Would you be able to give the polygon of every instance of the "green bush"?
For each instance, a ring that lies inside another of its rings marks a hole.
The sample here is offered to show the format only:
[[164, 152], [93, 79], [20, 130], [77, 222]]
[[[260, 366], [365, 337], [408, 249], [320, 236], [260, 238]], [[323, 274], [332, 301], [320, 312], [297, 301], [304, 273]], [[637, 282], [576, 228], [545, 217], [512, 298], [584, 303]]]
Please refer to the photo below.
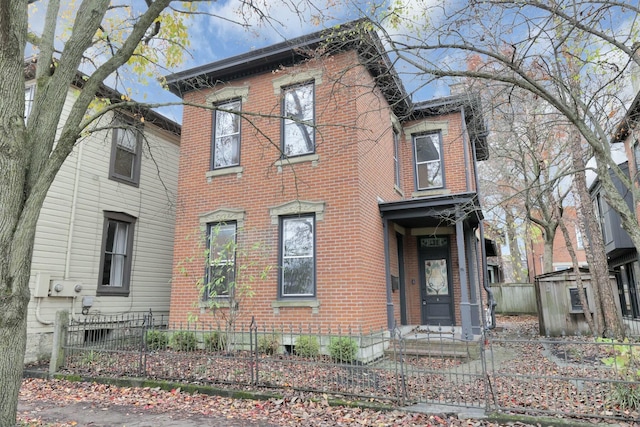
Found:
[[213, 351], [221, 351], [226, 349], [226, 344], [227, 340], [224, 332], [218, 331], [214, 331], [204, 336], [204, 345], [206, 350]]
[[358, 345], [356, 341], [349, 337], [333, 337], [330, 341], [329, 348], [329, 352], [332, 359], [337, 362], [344, 363], [351, 363], [356, 359], [356, 355], [358, 350]]
[[304, 335], [299, 337], [296, 342], [294, 348], [294, 353], [299, 356], [312, 358], [319, 356], [320, 346], [317, 337], [308, 335]]
[[263, 354], [272, 355], [277, 353], [279, 349], [280, 345], [280, 341], [278, 337], [274, 335], [265, 335], [258, 338], [258, 351]]
[[603, 363], [614, 368], [620, 380], [625, 381], [625, 383], [613, 383], [609, 399], [612, 403], [616, 404], [623, 410], [633, 410], [640, 409], [640, 347], [632, 344], [626, 339], [622, 342], [603, 338], [598, 341], [614, 344], [610, 351], [611, 356], [602, 359]]
[[146, 345], [149, 350], [153, 350], [166, 349], [168, 342], [168, 337], [167, 333], [163, 331], [153, 330], [147, 330], [146, 335]]
[[179, 351], [192, 351], [196, 349], [198, 343], [197, 338], [195, 333], [191, 331], [178, 331], [173, 334], [171, 340], [172, 348]]

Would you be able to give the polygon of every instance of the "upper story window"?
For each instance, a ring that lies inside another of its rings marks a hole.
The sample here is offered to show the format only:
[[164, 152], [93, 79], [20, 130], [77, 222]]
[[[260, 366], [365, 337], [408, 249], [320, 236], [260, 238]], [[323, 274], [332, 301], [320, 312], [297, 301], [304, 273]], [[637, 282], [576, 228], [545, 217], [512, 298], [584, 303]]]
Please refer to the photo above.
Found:
[[118, 118], [112, 131], [113, 138], [112, 147], [109, 178], [118, 181], [138, 187], [140, 177], [141, 143], [141, 132], [135, 125]]
[[136, 218], [123, 213], [105, 211], [104, 216], [104, 220], [102, 244], [101, 267], [97, 291], [97, 295], [114, 295], [125, 296], [129, 295], [133, 247], [134, 229]]
[[235, 267], [237, 225], [235, 221], [230, 223], [211, 223], [207, 224], [207, 242], [208, 251], [205, 284], [203, 292], [203, 300], [206, 301], [212, 298], [228, 298], [233, 289], [235, 283], [236, 265]]
[[304, 297], [315, 296], [315, 214], [290, 217], [281, 217], [280, 222], [280, 233], [281, 239], [280, 262], [281, 269], [279, 297]]
[[217, 105], [220, 110], [216, 110], [214, 114], [214, 131], [212, 149], [212, 159], [211, 163], [212, 169], [219, 169], [239, 165], [240, 161], [240, 116], [233, 111], [241, 111], [241, 100], [233, 100]]
[[398, 132], [394, 130], [393, 133], [393, 139], [394, 147], [393, 145], [394, 153], [394, 181], [396, 187], [400, 188], [400, 176], [399, 153], [399, 136]]
[[444, 183], [441, 140], [440, 133], [430, 133], [425, 135], [414, 136], [415, 164], [417, 189], [422, 190], [443, 187]]
[[25, 102], [24, 119], [26, 120], [29, 116], [31, 112], [33, 106], [35, 91], [35, 87], [36, 86], [33, 85], [25, 87]]
[[288, 87], [283, 89], [283, 144], [282, 151], [285, 156], [297, 156], [315, 153], [314, 110], [314, 82], [302, 84]]

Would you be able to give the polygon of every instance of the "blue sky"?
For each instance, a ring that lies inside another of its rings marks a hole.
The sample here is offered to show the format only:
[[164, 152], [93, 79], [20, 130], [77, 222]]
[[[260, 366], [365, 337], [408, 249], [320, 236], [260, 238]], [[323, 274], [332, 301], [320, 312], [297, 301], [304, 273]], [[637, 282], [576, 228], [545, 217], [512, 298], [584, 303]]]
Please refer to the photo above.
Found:
[[[312, 33], [339, 23], [346, 22], [361, 17], [363, 12], [354, 5], [348, 7], [343, 5], [321, 10], [307, 6], [295, 11], [287, 0], [273, 0], [261, 2], [267, 9], [265, 11], [270, 18], [261, 22], [254, 14], [239, 14], [237, 0], [213, 1], [201, 10], [207, 13], [193, 16], [189, 22], [189, 33], [191, 40], [190, 54], [182, 66], [172, 72], [189, 69], [277, 43], [306, 34]], [[141, 90], [149, 90], [147, 101], [170, 102], [178, 102], [178, 98], [171, 94], [161, 90], [154, 84]], [[420, 100], [450, 94], [447, 87], [434, 85], [419, 92]], [[175, 121], [181, 122], [181, 110], [178, 106], [159, 110]], [[424, 7], [425, 0], [403, 0], [409, 8]], [[404, 82], [411, 90], [412, 82], [405, 78]], [[324, 0], [318, 0], [317, 4], [325, 4]], [[380, 5], [385, 5], [388, 0], [384, 0]]]
[[[320, 11], [307, 8], [297, 12], [293, 11], [288, 2], [280, 1], [263, 2], [268, 3], [266, 12], [270, 19], [261, 22], [255, 15], [249, 14], [239, 15], [238, 1], [226, 0], [213, 2], [203, 7], [204, 14], [191, 17], [189, 23], [189, 33], [191, 41], [190, 52], [184, 64], [178, 69], [172, 71], [181, 71], [227, 58], [232, 56], [277, 43], [306, 34], [314, 32], [335, 24], [357, 18], [357, 14], [337, 7], [331, 10], [323, 10], [323, 22], [318, 22], [314, 17]], [[153, 100], [171, 102], [180, 101], [174, 95], [160, 90], [153, 84]], [[179, 122], [182, 117], [174, 117], [180, 109], [172, 108], [163, 112]]]
[[[160, 70], [160, 74], [165, 75], [203, 65], [302, 35], [312, 33], [333, 25], [359, 18], [364, 13], [356, 6], [368, 4], [361, 0], [334, 1], [330, 0], [308, 0], [303, 2], [294, 0], [255, 0], [253, 4], [258, 4], [269, 19], [262, 20], [255, 14], [237, 10], [242, 3], [236, 0], [219, 0], [201, 4], [200, 14], [193, 15], [188, 22], [191, 45], [183, 63], [179, 68], [168, 70]], [[137, 76], [130, 74], [116, 85], [114, 80], [105, 82], [121, 91], [131, 87], [133, 98], [140, 101], [153, 103], [180, 102], [179, 98], [162, 89], [156, 81], [149, 81], [147, 85], [137, 83]], [[47, 0], [40, 0], [31, 7], [30, 27], [37, 32], [42, 28]], [[177, 122], [181, 122], [181, 107], [171, 107], [158, 110]], [[435, 0], [404, 0], [407, 10], [423, 8], [425, 4]], [[73, 15], [79, 1], [64, 2], [60, 16], [64, 16], [66, 9]], [[427, 91], [429, 97], [447, 95], [449, 90], [444, 91], [440, 89], [433, 91]], [[379, 0], [379, 7], [384, 7], [389, 0]], [[411, 82], [403, 78], [405, 84], [410, 88]], [[131, 2], [135, 9], [137, 2]], [[27, 55], [34, 54], [29, 49]], [[344, 6], [349, 2], [352, 6]], [[179, 7], [179, 1], [174, 6]], [[301, 9], [294, 10], [294, 6]]]

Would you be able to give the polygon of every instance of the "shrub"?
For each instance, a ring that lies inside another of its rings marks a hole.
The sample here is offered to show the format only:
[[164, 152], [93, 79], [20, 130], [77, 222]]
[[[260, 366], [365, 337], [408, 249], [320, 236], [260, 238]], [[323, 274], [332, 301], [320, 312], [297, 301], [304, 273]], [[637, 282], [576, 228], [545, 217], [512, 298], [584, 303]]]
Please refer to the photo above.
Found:
[[277, 336], [273, 335], [263, 335], [258, 340], [258, 351], [263, 354], [272, 355], [277, 353], [280, 346], [280, 342]]
[[332, 359], [337, 362], [344, 363], [350, 363], [354, 361], [358, 350], [358, 345], [356, 341], [349, 337], [333, 337], [330, 341], [329, 348], [329, 352]]
[[147, 330], [146, 335], [146, 345], [149, 350], [153, 350], [166, 349], [168, 342], [168, 337], [167, 333], [163, 331], [153, 330]]
[[178, 331], [173, 334], [171, 340], [172, 346], [175, 350], [182, 351], [192, 351], [196, 349], [198, 341], [196, 336], [194, 332], [190, 331]]
[[612, 403], [619, 405], [620, 409], [625, 410], [631, 410], [640, 409], [640, 346], [630, 344], [626, 338], [622, 343], [617, 341], [608, 339], [600, 339], [600, 342], [609, 342], [613, 344], [612, 350], [610, 351], [613, 355], [602, 360], [606, 365], [615, 368], [620, 380], [625, 381], [625, 383], [613, 383], [609, 398]]
[[302, 357], [307, 357], [311, 358], [319, 356], [320, 346], [317, 337], [308, 335], [304, 335], [299, 337], [296, 342], [294, 349], [295, 354]]
[[218, 331], [214, 331], [204, 336], [204, 345], [206, 350], [213, 351], [221, 351], [226, 349], [226, 344], [227, 340], [224, 332]]

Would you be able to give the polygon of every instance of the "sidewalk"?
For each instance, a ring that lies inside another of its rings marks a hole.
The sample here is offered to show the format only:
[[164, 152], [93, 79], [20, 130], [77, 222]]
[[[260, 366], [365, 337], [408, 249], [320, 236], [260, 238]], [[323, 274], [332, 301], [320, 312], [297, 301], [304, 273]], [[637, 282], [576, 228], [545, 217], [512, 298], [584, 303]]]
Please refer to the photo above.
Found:
[[49, 402], [43, 402], [33, 403], [20, 400], [18, 407], [19, 418], [23, 420], [41, 420], [45, 426], [51, 423], [58, 423], [62, 426], [119, 427], [252, 427], [279, 427], [269, 423], [215, 416], [206, 416], [185, 411], [170, 413], [156, 413], [133, 406], [75, 403], [66, 405], [54, 406]]

